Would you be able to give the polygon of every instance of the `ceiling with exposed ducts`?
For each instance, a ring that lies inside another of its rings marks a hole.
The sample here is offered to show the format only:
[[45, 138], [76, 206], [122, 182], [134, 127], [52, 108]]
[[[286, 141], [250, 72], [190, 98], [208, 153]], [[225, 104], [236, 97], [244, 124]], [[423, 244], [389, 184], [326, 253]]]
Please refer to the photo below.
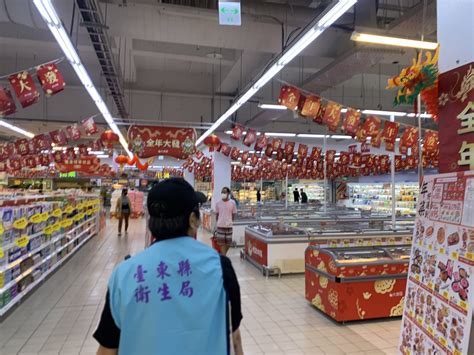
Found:
[[[90, 75], [120, 127], [124, 129], [132, 122], [206, 128], [225, 111], [242, 88], [252, 81], [297, 33], [303, 27], [322, 12], [330, 1], [323, 0], [280, 0], [242, 1], [242, 27], [218, 25], [217, 0], [52, 0]], [[428, 40], [436, 41], [436, 2], [427, 0], [427, 8], [423, 12], [423, 0], [359, 0], [355, 8], [349, 11], [238, 111], [234, 118], [238, 122], [269, 131], [320, 132], [322, 128], [294, 118], [292, 113], [261, 110], [256, 104], [276, 102], [282, 80], [341, 103], [359, 108], [392, 110], [394, 92], [385, 90], [387, 79], [409, 64], [416, 54], [415, 50], [362, 45], [349, 40], [355, 29], [418, 39], [423, 35]], [[62, 56], [62, 52], [30, 0], [0, 0], [0, 76], [43, 63]], [[17, 124], [35, 133], [80, 120], [97, 113], [97, 109], [66, 60], [58, 65], [68, 84], [64, 92], [47, 99], [43, 97], [38, 104], [17, 112], [14, 116]], [[222, 126], [221, 131], [231, 127], [229, 122]], [[410, 106], [395, 109], [413, 111]], [[4, 77], [0, 84], [7, 84]]]

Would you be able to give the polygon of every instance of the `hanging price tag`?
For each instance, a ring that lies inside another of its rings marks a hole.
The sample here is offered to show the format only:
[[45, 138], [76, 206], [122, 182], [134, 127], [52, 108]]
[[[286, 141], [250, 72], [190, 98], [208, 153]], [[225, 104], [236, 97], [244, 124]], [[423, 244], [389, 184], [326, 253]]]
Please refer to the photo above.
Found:
[[443, 291], [442, 296], [446, 299], [448, 300], [449, 299], [449, 295], [448, 291]]
[[53, 227], [54, 226], [50, 225], [48, 226], [44, 229], [44, 233], [47, 235], [51, 235], [53, 232]]
[[34, 224], [37, 224], [42, 222], [43, 221], [42, 216], [42, 214], [41, 213], [37, 213], [30, 217], [30, 222]]
[[439, 340], [441, 344], [445, 347], [446, 347], [447, 343], [446, 339], [444, 337], [440, 337]]
[[466, 311], [468, 310], [468, 304], [464, 301], [459, 301], [459, 306]]
[[0, 273], [0, 288], [3, 288], [4, 286], [4, 273]]
[[63, 228], [67, 228], [71, 226], [73, 222], [74, 221], [70, 218], [68, 218], [61, 221], [61, 227]]
[[454, 250], [451, 254], [452, 258], [456, 260], [460, 259], [459, 258], [459, 253], [455, 251]]
[[61, 217], [62, 213], [62, 210], [59, 208], [58, 208], [56, 209], [52, 212], [52, 215], [55, 217]]
[[466, 255], [466, 259], [473, 261], [474, 261], [474, 253], [470, 252], [467, 252]]
[[81, 220], [80, 214], [76, 214], [73, 218], [74, 222], [77, 222]]
[[77, 209], [79, 210], [84, 209], [84, 204], [83, 202], [79, 202], [76, 206]]
[[49, 218], [49, 214], [48, 212], [45, 212], [41, 213], [41, 220], [42, 222], [46, 222]]
[[440, 248], [440, 254], [446, 254], [446, 251], [444, 247]]
[[2, 223], [0, 223], [0, 235], [3, 235], [4, 231], [4, 227]]
[[71, 214], [73, 212], [74, 208], [71, 206], [67, 206], [65, 209], [65, 213], [67, 214]]
[[3, 259], [4, 257], [4, 253], [3, 248], [0, 247], [0, 259]]
[[58, 231], [61, 229], [61, 222], [59, 221], [55, 223], [51, 226], [52, 228], [52, 230], [53, 232]]
[[18, 219], [17, 220], [13, 222], [13, 227], [16, 229], [25, 229], [28, 224], [28, 222], [25, 217]]
[[24, 235], [20, 237], [15, 239], [15, 245], [20, 248], [23, 248], [27, 246], [29, 242], [29, 237], [26, 235]]

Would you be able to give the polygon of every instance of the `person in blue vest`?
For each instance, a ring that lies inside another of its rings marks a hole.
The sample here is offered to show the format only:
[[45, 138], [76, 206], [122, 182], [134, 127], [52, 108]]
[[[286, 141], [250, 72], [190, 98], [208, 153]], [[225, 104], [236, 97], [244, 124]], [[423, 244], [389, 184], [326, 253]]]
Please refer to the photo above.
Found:
[[120, 263], [115, 269], [110, 277], [105, 304], [99, 324], [94, 337], [100, 344], [97, 354], [152, 354], [175, 355], [198, 354], [207, 355], [230, 354], [231, 347], [236, 354], [243, 354], [239, 328], [242, 318], [239, 286], [235, 272], [229, 259], [220, 255], [212, 248], [194, 239], [200, 226], [199, 205], [202, 201], [202, 196], [198, 193], [182, 178], [172, 178], [160, 182], [148, 194], [147, 207], [150, 215], [149, 227], [154, 239], [153, 244], [142, 252]]

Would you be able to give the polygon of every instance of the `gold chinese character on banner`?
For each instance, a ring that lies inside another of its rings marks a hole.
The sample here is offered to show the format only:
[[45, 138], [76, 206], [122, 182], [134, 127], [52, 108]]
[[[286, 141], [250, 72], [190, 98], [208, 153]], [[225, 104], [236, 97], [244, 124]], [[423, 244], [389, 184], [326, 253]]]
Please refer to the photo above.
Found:
[[50, 69], [46, 74], [45, 72], [45, 78], [48, 83], [49, 84], [53, 84], [59, 81], [58, 80], [56, 73]]
[[163, 147], [166, 148], [171, 148], [172, 144], [173, 143], [169, 140], [164, 140], [163, 143]]
[[23, 93], [24, 90], [30, 91], [32, 90], [30, 86], [23, 80], [26, 80], [28, 77], [28, 73], [26, 72], [22, 72], [17, 75], [17, 77], [19, 80], [20, 89], [20, 93]]
[[462, 145], [459, 151], [461, 158], [458, 162], [458, 165], [468, 165], [470, 169], [470, 170], [474, 170], [474, 143], [468, 143], [465, 141], [463, 141]]
[[152, 147], [155, 143], [156, 142], [152, 139], [148, 139], [150, 140], [147, 140], [147, 145], [148, 147]]
[[173, 140], [172, 143], [172, 147], [175, 148], [179, 148], [180, 146], [180, 141], [178, 140]]
[[458, 130], [458, 134], [473, 133], [474, 131], [474, 101], [470, 101], [463, 110], [457, 117], [461, 122], [461, 129]]

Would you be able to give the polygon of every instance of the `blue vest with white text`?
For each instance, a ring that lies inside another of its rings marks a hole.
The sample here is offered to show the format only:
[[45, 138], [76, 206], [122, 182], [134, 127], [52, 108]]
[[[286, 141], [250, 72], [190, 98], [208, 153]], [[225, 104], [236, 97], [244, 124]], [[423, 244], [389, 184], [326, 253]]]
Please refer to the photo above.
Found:
[[110, 307], [112, 315], [117, 326], [121, 331], [120, 335], [119, 354], [145, 354], [182, 355], [191, 354], [214, 355], [227, 354], [226, 293], [224, 287], [220, 257], [215, 250], [189, 237], [180, 237], [155, 243], [142, 252], [120, 264], [114, 271], [109, 282]]

